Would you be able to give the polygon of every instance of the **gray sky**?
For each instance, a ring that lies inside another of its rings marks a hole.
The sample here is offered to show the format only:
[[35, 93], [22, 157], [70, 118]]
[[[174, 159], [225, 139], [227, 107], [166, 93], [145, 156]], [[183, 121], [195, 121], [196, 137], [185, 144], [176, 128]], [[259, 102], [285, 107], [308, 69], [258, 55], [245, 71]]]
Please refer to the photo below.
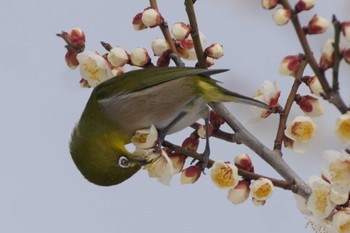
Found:
[[[145, 231], [174, 233], [183, 231], [192, 232], [236, 231], [268, 233], [275, 232], [312, 232], [305, 228], [306, 220], [296, 209], [293, 195], [288, 191], [276, 190], [264, 207], [255, 207], [250, 200], [239, 206], [232, 205], [226, 198], [227, 192], [216, 188], [208, 175], [201, 177], [196, 185], [184, 186], [179, 185], [179, 176], [174, 177], [171, 186], [167, 187], [148, 177], [146, 172], [142, 171], [123, 184], [112, 187], [99, 187], [87, 182], [76, 169], [68, 151], [70, 134], [83, 109], [91, 90], [79, 88], [79, 71], [72, 71], [65, 67], [63, 41], [54, 35], [62, 30], [80, 27], [85, 31], [87, 38], [86, 50], [103, 51], [98, 42], [102, 40], [123, 47], [129, 51], [136, 47], [150, 48], [151, 39], [162, 36], [158, 29], [135, 32], [132, 28], [131, 21], [134, 15], [147, 7], [148, 1], [114, 1], [68, 0], [30, 1], [3, 1], [0, 17], [0, 52], [2, 89], [0, 95], [2, 110], [0, 121], [2, 135], [0, 173], [1, 194], [0, 207], [0, 232], [12, 232], [41, 233], [82, 232], [131, 233]], [[263, 10], [260, 6], [260, 1], [227, 0], [217, 1], [210, 0], [197, 2], [199, 27], [206, 36], [208, 45], [217, 42], [224, 45], [225, 56], [215, 64], [214, 68], [230, 68], [229, 72], [216, 76], [229, 89], [252, 96], [265, 79], [276, 81], [282, 90], [281, 103], [285, 101], [292, 78], [278, 76], [279, 63], [284, 56], [301, 52], [291, 24], [281, 27], [275, 25], [271, 18], [272, 11]], [[333, 133], [335, 121], [339, 114], [333, 106], [326, 106], [327, 111], [323, 117], [315, 119], [320, 128], [307, 153], [301, 156], [285, 150], [285, 158], [304, 179], [313, 174], [319, 174], [322, 167], [322, 150], [341, 148]], [[245, 106], [230, 104], [228, 106], [249, 129], [268, 146], [272, 146], [276, 129], [277, 115], [262, 122], [252, 121], [249, 109]], [[212, 140], [212, 155], [213, 159], [230, 160], [241, 152], [250, 152], [257, 172], [279, 178], [273, 170], [244, 146], [232, 145]], [[316, 13], [329, 19], [335, 12], [340, 20], [349, 20], [350, 3], [346, 0], [332, 1], [319, 1], [315, 9], [301, 16], [305, 23]], [[182, 1], [169, 1], [159, 0], [159, 6], [169, 25], [179, 21], [187, 22]], [[349, 102], [349, 66], [343, 65], [341, 74], [342, 92], [345, 101]], [[334, 34], [331, 27], [325, 35], [311, 37], [315, 54], [319, 55], [323, 42]], [[186, 130], [169, 138], [174, 142], [178, 143], [191, 132]], [[290, 118], [302, 114], [299, 109], [294, 108]], [[307, 88], [302, 88], [303, 93], [307, 95]]]

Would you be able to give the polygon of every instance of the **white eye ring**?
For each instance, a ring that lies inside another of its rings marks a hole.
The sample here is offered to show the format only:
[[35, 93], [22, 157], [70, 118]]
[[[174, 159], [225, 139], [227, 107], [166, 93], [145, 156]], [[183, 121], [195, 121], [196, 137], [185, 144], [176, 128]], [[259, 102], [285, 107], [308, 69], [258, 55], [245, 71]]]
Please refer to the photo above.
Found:
[[121, 156], [118, 161], [118, 165], [123, 168], [128, 168], [130, 165], [129, 159], [127, 157], [123, 156]]

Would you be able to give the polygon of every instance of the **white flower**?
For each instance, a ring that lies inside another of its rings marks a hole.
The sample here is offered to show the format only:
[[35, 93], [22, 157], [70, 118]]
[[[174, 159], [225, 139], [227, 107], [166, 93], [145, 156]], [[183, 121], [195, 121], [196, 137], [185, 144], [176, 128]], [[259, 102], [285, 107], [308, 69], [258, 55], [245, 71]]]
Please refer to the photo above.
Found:
[[[280, 91], [276, 83], [277, 82], [272, 82], [268, 80], [264, 80], [263, 87], [258, 90], [257, 95], [253, 97], [255, 99], [265, 103], [271, 107], [275, 107], [279, 106], [278, 100], [280, 96]], [[264, 118], [268, 117], [271, 113], [272, 112], [266, 109], [260, 108], [259, 108], [255, 106], [250, 106], [251, 112], [254, 114], [255, 118]]]
[[226, 189], [234, 187], [238, 184], [238, 170], [236, 166], [232, 164], [223, 162], [224, 161], [215, 161], [211, 169], [211, 176], [212, 180], [217, 187], [224, 189]]
[[349, 196], [349, 193], [341, 193], [339, 192], [333, 188], [332, 187], [330, 194], [330, 198], [333, 203], [337, 205], [341, 205], [345, 204], [348, 200]]
[[87, 51], [80, 53], [77, 55], [77, 59], [79, 62], [80, 73], [83, 79], [85, 79], [91, 87], [94, 87], [98, 85], [98, 84], [111, 78], [113, 75], [108, 63], [107, 62], [103, 57], [95, 52]]
[[339, 117], [337, 121], [336, 128], [336, 134], [340, 140], [343, 144], [349, 144], [350, 142], [350, 111], [347, 112]]
[[306, 116], [297, 116], [287, 127], [284, 132], [286, 136], [294, 141], [293, 146], [293, 150], [299, 153], [303, 153], [305, 151], [306, 143], [308, 142], [314, 137], [317, 127], [316, 125], [310, 117]]
[[274, 189], [274, 186], [270, 179], [264, 178], [259, 178], [259, 179], [254, 181], [251, 185], [251, 191], [252, 197], [259, 201], [265, 201], [271, 196]]
[[326, 162], [324, 167], [322, 173], [330, 182], [332, 187], [336, 190], [341, 193], [349, 193], [350, 189], [350, 155], [345, 152], [342, 152], [330, 150], [325, 152], [325, 158]]
[[154, 147], [156, 145], [158, 138], [158, 134], [157, 130], [153, 124], [152, 124], [150, 128], [149, 129], [145, 129], [137, 130], [135, 134], [131, 139], [131, 141], [135, 146], [138, 149], [145, 149]]
[[329, 194], [331, 189], [330, 184], [325, 181], [319, 177], [315, 176], [311, 176], [308, 181], [311, 187], [312, 191], [312, 193], [307, 202], [307, 207], [317, 219], [323, 219], [329, 216], [334, 208], [335, 204], [331, 202]]
[[332, 222], [334, 227], [337, 229], [338, 233], [350, 233], [350, 208], [346, 208], [343, 210], [341, 210], [334, 214]]
[[152, 163], [150, 164], [145, 165], [144, 167], [148, 172], [149, 177], [153, 177], [157, 178], [159, 182], [165, 185], [170, 185], [170, 182], [174, 174], [174, 170], [173, 165], [171, 160], [167, 154], [164, 150], [161, 150], [161, 154], [153, 154], [154, 159]]

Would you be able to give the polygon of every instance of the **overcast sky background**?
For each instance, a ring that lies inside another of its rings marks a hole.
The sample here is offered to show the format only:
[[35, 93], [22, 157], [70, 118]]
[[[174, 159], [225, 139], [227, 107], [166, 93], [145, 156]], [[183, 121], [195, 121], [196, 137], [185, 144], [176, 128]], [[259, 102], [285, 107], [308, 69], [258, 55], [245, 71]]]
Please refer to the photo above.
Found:
[[[62, 30], [69, 30], [74, 27], [80, 27], [85, 31], [87, 39], [86, 50], [104, 51], [99, 44], [101, 40], [123, 47], [129, 51], [136, 47], [150, 48], [151, 39], [162, 36], [158, 29], [135, 32], [131, 24], [133, 16], [148, 6], [148, 1], [97, 1], [87, 0], [5, 1], [1, 3], [0, 24], [0, 60], [2, 89], [0, 95], [2, 109], [0, 119], [1, 130], [0, 195], [0, 232], [52, 233], [73, 232], [104, 232], [108, 233], [161, 232], [258, 232], [262, 233], [281, 232], [312, 232], [305, 228], [306, 220], [295, 207], [294, 197], [290, 192], [277, 189], [264, 207], [255, 207], [250, 200], [239, 206], [232, 205], [226, 198], [227, 192], [216, 188], [208, 175], [202, 177], [195, 185], [183, 186], [179, 184], [179, 176], [174, 177], [171, 186], [167, 187], [148, 177], [146, 171], [141, 171], [128, 181], [113, 187], [100, 187], [87, 182], [72, 163], [68, 148], [71, 131], [78, 120], [92, 89], [79, 88], [79, 72], [69, 70], [64, 63], [64, 41], [54, 35]], [[216, 41], [224, 45], [225, 56], [215, 64], [214, 68], [230, 68], [229, 72], [216, 76], [227, 88], [252, 96], [265, 79], [277, 81], [282, 90], [281, 103], [285, 101], [292, 78], [278, 76], [279, 62], [284, 56], [300, 52], [300, 46], [291, 25], [280, 27], [275, 25], [271, 18], [272, 11], [262, 10], [259, 1], [230, 0], [212, 1], [197, 1], [196, 5], [199, 27], [206, 36], [208, 45]], [[285, 149], [285, 158], [304, 180], [313, 174], [319, 174], [322, 166], [322, 150], [342, 148], [333, 133], [335, 122], [339, 114], [334, 107], [326, 105], [325, 115], [315, 120], [319, 127], [318, 134], [310, 145], [309, 153], [300, 156]], [[268, 146], [272, 147], [276, 129], [277, 115], [260, 122], [252, 121], [249, 108], [241, 105], [228, 104], [228, 106], [245, 125]], [[212, 139], [212, 158], [232, 161], [234, 156], [245, 151], [251, 155], [257, 172], [279, 178], [272, 169], [244, 146], [231, 145]], [[329, 20], [334, 13], [341, 20], [350, 20], [350, 2], [346, 0], [318, 1], [315, 9], [300, 16], [305, 25], [315, 12]], [[164, 17], [170, 25], [179, 21], [187, 22], [183, 2], [159, 0], [159, 6]], [[348, 104], [350, 97], [349, 66], [341, 64], [341, 93]], [[323, 42], [334, 34], [331, 26], [327, 33], [309, 38], [318, 57]], [[179, 144], [191, 131], [185, 131], [169, 138]], [[295, 106], [290, 119], [302, 113]], [[308, 95], [307, 88], [302, 87], [301, 92]], [[309, 70], [306, 74], [313, 75]]]

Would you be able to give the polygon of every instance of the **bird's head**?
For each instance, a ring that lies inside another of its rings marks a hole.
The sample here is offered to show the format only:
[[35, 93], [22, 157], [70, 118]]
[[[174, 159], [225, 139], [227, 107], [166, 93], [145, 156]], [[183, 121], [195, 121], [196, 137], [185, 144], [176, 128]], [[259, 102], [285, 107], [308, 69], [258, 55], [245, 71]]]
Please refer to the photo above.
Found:
[[73, 159], [77, 167], [86, 179], [95, 184], [103, 186], [109, 186], [118, 184], [126, 180], [136, 173], [142, 166], [151, 162], [146, 159], [133, 154], [127, 151], [123, 142], [122, 143], [117, 132], [111, 132], [99, 135], [90, 135], [86, 133], [79, 132], [79, 128], [76, 128], [73, 133], [70, 145], [70, 151]]

